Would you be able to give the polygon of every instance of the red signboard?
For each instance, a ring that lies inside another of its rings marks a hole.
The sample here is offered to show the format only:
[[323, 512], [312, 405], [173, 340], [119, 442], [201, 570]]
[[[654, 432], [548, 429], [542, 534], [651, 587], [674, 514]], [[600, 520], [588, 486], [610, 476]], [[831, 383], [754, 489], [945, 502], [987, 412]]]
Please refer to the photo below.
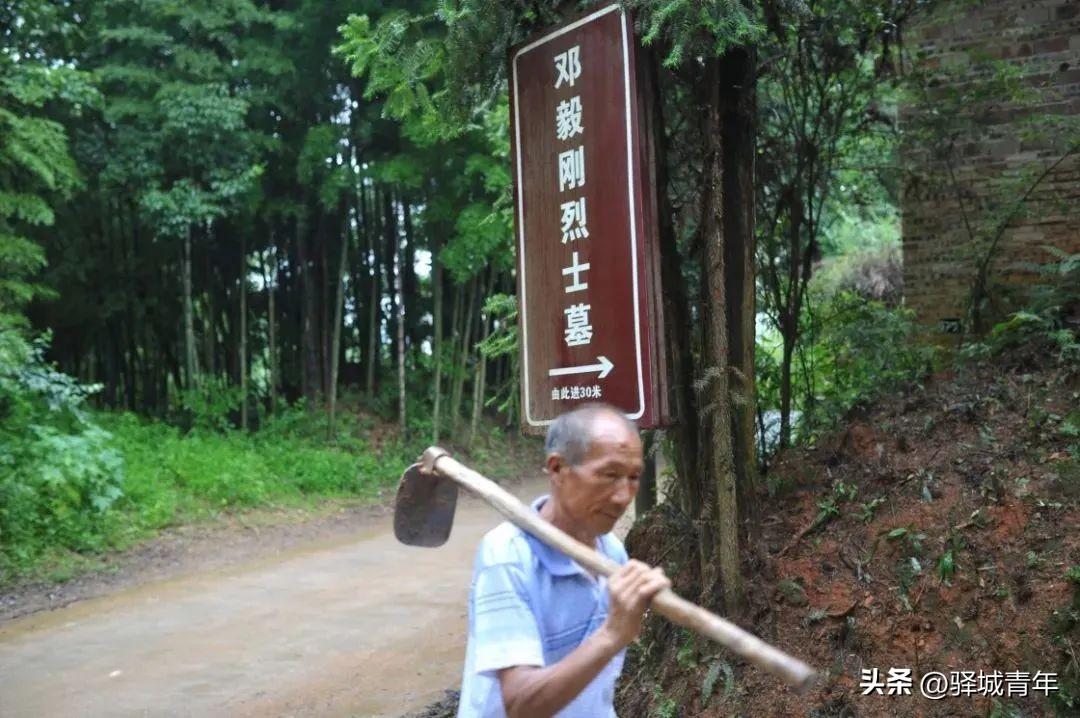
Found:
[[573, 405], [593, 400], [614, 404], [645, 428], [660, 424], [664, 413], [660, 371], [658, 273], [651, 191], [639, 115], [634, 35], [629, 17], [614, 4], [550, 30], [510, 51], [511, 114], [518, 258], [518, 287], [522, 375], [523, 422], [526, 429], [540, 429]]

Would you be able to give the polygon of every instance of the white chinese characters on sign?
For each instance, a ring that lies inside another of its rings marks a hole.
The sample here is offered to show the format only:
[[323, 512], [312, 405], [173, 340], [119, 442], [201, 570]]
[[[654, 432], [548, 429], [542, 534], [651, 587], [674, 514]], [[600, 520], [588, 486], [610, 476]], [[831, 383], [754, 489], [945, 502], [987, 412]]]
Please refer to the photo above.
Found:
[[566, 316], [566, 328], [564, 332], [564, 338], [567, 346], [579, 346], [591, 343], [593, 329], [589, 319], [589, 312], [591, 305], [580, 303], [566, 308], [563, 312]]
[[589, 399], [598, 399], [602, 397], [601, 387], [599, 385], [583, 386], [578, 386], [555, 388], [551, 389], [551, 397], [552, 401], [560, 401], [586, 398]]
[[560, 153], [558, 157], [559, 179], [559, 192], [582, 187], [585, 183], [585, 173], [584, 146], [580, 146], [575, 149], [565, 151]]
[[562, 243], [579, 239], [588, 238], [589, 234], [587, 227], [586, 212], [586, 198], [582, 197], [577, 200], [561, 203], [561, 221]]
[[555, 67], [557, 71], [557, 76], [555, 84], [555, 89], [559, 89], [564, 83], [572, 87], [577, 79], [581, 74], [580, 51], [580, 46], [575, 46], [564, 52], [555, 56], [554, 61]]
[[[576, 148], [558, 149], [557, 160], [559, 193], [585, 188], [585, 145], [582, 141]], [[590, 318], [591, 303], [579, 302], [564, 308], [564, 342], [567, 347], [578, 347], [592, 344], [594, 331]], [[555, 136], [559, 142], [564, 143], [579, 135], [584, 139], [583, 106], [580, 94], [560, 99], [555, 108]], [[582, 194], [576, 197], [560, 203], [560, 228], [562, 244], [588, 239], [589, 235], [586, 212], [586, 197]], [[581, 76], [580, 46], [575, 46], [554, 56], [555, 88], [572, 87]], [[563, 276], [569, 278], [570, 283], [564, 286], [564, 294], [585, 291], [589, 287], [585, 277], [591, 263], [581, 260], [578, 251], [572, 251], [570, 264], [561, 270]], [[602, 389], [597, 385], [554, 388], [551, 394], [552, 401], [600, 398]], [[562, 376], [591, 371], [600, 371], [598, 378], [603, 378], [610, 370], [610, 362], [603, 358], [599, 364], [576, 367], [552, 368], [548, 376]]]
[[582, 107], [579, 95], [560, 102], [556, 109], [556, 136], [561, 142], [579, 134], [583, 134], [582, 119]]
[[579, 262], [578, 251], [572, 252], [572, 264], [562, 269], [562, 275], [567, 276], [573, 275], [572, 283], [568, 286], [564, 288], [565, 293], [569, 293], [581, 291], [587, 289], [588, 284], [581, 281], [580, 275], [590, 269], [590, 263], [583, 263]]

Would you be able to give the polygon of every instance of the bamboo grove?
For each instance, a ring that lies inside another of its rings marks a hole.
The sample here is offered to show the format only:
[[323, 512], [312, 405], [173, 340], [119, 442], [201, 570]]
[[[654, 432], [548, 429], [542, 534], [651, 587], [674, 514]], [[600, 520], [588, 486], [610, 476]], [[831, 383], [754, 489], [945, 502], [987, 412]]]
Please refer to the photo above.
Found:
[[42, 106], [41, 114], [61, 128], [81, 180], [56, 206], [55, 222], [22, 229], [45, 250], [47, 265], [41, 284], [64, 290], [27, 308], [34, 325], [52, 328], [51, 356], [63, 371], [102, 388], [99, 401], [108, 406], [182, 419], [201, 403], [225, 404], [237, 426], [252, 427], [263, 413], [299, 398], [334, 414], [342, 389], [359, 395], [405, 426], [422, 414], [425, 431], [467, 422], [472, 428], [491, 395], [511, 396], [512, 362], [506, 355], [488, 361], [475, 346], [509, 320], [483, 311], [491, 296], [513, 292], [508, 213], [497, 208], [507, 186], [506, 151], [495, 128], [473, 127], [438, 145], [386, 116], [383, 98], [364, 97], [363, 86], [333, 53], [340, 27], [351, 13], [383, 13], [378, 3], [147, 2], [111, 0], [92, 3], [16, 3], [11, 43], [25, 67], [29, 57], [60, 58], [94, 90], [76, 103], [59, 98]]

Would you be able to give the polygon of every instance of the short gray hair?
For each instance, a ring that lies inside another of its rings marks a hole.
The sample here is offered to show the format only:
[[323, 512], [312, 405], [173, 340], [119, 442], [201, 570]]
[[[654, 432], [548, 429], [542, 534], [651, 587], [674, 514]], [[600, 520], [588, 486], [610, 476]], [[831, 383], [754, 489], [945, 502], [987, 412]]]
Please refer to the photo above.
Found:
[[630, 420], [618, 409], [608, 404], [595, 402], [590, 402], [579, 406], [557, 417], [549, 427], [545, 441], [545, 451], [547, 455], [558, 454], [573, 466], [583, 461], [594, 438], [594, 420], [600, 416], [607, 415], [616, 417], [624, 422], [636, 435], [638, 431], [636, 423]]

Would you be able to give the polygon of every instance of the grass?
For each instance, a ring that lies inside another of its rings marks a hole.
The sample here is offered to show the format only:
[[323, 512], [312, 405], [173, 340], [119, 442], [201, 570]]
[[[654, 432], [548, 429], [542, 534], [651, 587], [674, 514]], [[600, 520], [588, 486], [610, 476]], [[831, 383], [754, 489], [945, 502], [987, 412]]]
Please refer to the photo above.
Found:
[[[339, 417], [337, 434], [329, 441], [324, 413], [291, 409], [269, 419], [255, 432], [196, 430], [186, 433], [171, 425], [125, 413], [95, 412], [90, 418], [103, 432], [105, 449], [120, 459], [110, 465], [108, 485], [118, 487], [120, 495], [103, 508], [94, 508], [92, 489], [61, 501], [41, 488], [35, 495], [23, 494], [27, 502], [14, 509], [29, 517], [0, 542], [0, 586], [28, 578], [61, 582], [87, 570], [107, 568], [106, 552], [132, 546], [169, 527], [207, 521], [228, 514], [283, 507], [318, 512], [321, 506], [375, 500], [381, 490], [395, 485], [403, 470], [423, 450], [423, 439], [402, 443], [395, 431], [352, 413]], [[481, 436], [471, 456], [479, 470], [506, 472], [518, 458], [509, 448], [505, 433], [494, 429]]]
[[231, 432], [227, 434], [205, 433], [182, 434], [176, 429], [161, 423], [143, 421], [129, 414], [101, 422], [114, 436], [125, 463], [124, 491], [120, 508], [140, 527], [156, 529], [223, 511], [282, 503], [290, 504], [333, 496], [374, 496], [381, 487], [392, 484], [406, 464], [404, 457], [382, 457], [360, 440], [341, 445], [329, 444], [287, 432], [270, 430], [249, 434]]

